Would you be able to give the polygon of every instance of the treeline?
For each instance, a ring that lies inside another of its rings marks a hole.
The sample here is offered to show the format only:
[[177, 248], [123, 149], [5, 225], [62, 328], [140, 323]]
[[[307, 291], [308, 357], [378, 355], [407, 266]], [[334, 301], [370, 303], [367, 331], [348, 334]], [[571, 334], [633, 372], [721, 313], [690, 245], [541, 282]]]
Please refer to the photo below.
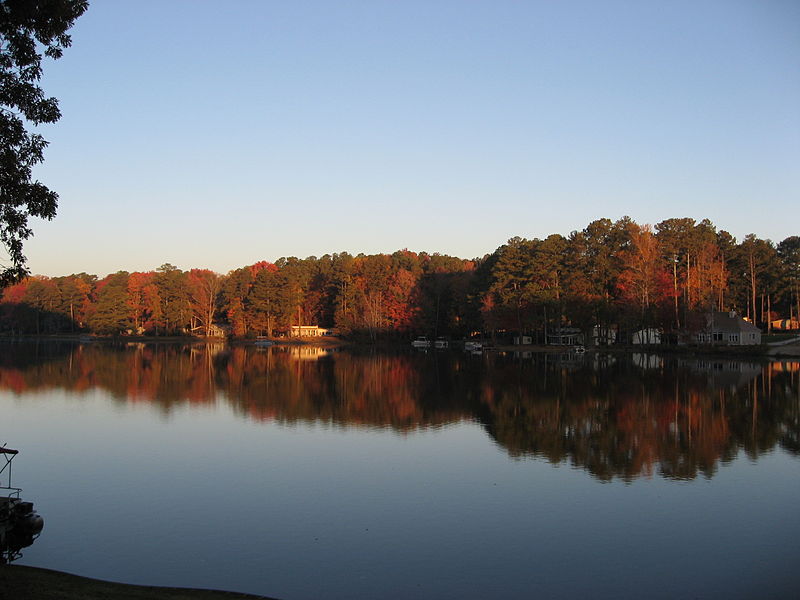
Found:
[[568, 325], [588, 332], [594, 325], [616, 325], [622, 332], [651, 327], [675, 333], [701, 328], [705, 311], [735, 310], [766, 331], [777, 318], [796, 323], [800, 310], [800, 236], [791, 236], [777, 244], [750, 234], [740, 242], [707, 220], [669, 219], [650, 227], [624, 217], [618, 220], [600, 219], [566, 237], [556, 234], [533, 240], [515, 237], [484, 258], [468, 260], [444, 255], [400, 250], [392, 254], [354, 255], [342, 253], [302, 259], [291, 257], [242, 267], [223, 275], [204, 269], [181, 270], [167, 263], [152, 272], [118, 272], [102, 278], [84, 273], [60, 277], [30, 277], [4, 290], [0, 307], [0, 331], [15, 334], [43, 334], [84, 331], [102, 334], [197, 335], [271, 336], [287, 332], [292, 325], [320, 325], [346, 336], [390, 337], [422, 334], [461, 337], [477, 332], [524, 332], [546, 342], [546, 333]]

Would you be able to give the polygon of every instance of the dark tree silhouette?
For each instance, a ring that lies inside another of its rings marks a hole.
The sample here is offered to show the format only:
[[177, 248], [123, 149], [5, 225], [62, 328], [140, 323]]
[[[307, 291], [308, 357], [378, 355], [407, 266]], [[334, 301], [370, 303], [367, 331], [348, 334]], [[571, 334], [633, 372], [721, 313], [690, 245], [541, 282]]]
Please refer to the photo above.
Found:
[[32, 167], [43, 161], [43, 152], [47, 142], [41, 135], [28, 131], [25, 126], [56, 122], [61, 117], [56, 98], [47, 98], [38, 84], [41, 77], [43, 56], [57, 60], [72, 41], [67, 32], [76, 20], [88, 7], [87, 0], [4, 0], [0, 5], [0, 238], [8, 253], [10, 264], [0, 266], [0, 287], [27, 275], [22, 243], [33, 234], [27, 222], [29, 216], [51, 219], [56, 215], [58, 195], [38, 181], [32, 180]]

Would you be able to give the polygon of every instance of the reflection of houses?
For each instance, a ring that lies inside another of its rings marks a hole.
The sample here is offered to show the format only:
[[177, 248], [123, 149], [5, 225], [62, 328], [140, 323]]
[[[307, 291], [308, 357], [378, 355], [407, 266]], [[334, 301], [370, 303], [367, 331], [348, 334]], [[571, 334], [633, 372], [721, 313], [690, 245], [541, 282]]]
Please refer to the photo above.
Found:
[[289, 331], [289, 337], [320, 337], [331, 334], [329, 329], [319, 327], [315, 325], [292, 325]]
[[684, 363], [691, 369], [696, 372], [700, 372], [708, 375], [709, 381], [716, 387], [728, 387], [732, 389], [742, 387], [757, 377], [762, 371], [762, 366], [756, 363], [745, 361], [721, 360], [698, 360]]
[[769, 363], [769, 370], [771, 375], [782, 373], [800, 373], [800, 362], [796, 361], [773, 361]]
[[634, 332], [631, 337], [632, 344], [639, 345], [661, 344], [661, 334], [660, 330], [652, 328], [647, 328]]
[[543, 356], [546, 363], [556, 365], [560, 368], [569, 371], [579, 370], [585, 366], [585, 354], [573, 352], [563, 352], [559, 353], [548, 353]]
[[331, 349], [315, 346], [307, 346], [304, 345], [300, 346], [293, 346], [288, 349], [290, 355], [297, 360], [315, 360], [328, 355], [333, 351]]
[[609, 325], [605, 326], [595, 325], [592, 329], [592, 338], [591, 343], [595, 346], [605, 346], [615, 344], [617, 337], [617, 325]]
[[635, 366], [644, 369], [659, 369], [663, 367], [664, 363], [663, 357], [655, 354], [650, 354], [638, 352], [632, 353], [632, 361]]
[[567, 346], [582, 345], [584, 337], [583, 334], [579, 328], [569, 327], [559, 327], [547, 333], [547, 343], [551, 345], [565, 345]]
[[591, 364], [594, 370], [599, 371], [605, 370], [617, 363], [617, 357], [611, 354], [605, 353], [594, 353], [591, 357]]
[[735, 311], [725, 312], [714, 311], [706, 316], [706, 328], [696, 335], [696, 342], [703, 344], [735, 345], [736, 346], [761, 344], [761, 331], [751, 323], [738, 316]]

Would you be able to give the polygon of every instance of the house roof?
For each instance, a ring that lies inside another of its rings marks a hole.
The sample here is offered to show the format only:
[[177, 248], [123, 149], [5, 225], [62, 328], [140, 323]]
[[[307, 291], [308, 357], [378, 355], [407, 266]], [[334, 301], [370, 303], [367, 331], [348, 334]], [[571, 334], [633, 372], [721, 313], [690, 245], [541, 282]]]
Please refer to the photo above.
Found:
[[721, 312], [715, 311], [707, 315], [707, 323], [710, 330], [726, 333], [760, 333], [760, 329], [755, 326], [751, 323], [738, 316], [734, 311], [728, 312]]

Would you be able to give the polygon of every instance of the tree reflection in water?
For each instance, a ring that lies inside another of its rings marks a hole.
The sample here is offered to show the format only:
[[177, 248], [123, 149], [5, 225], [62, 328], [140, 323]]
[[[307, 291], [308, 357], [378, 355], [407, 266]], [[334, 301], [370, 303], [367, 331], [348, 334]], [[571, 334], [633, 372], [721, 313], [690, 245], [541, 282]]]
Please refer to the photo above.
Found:
[[536, 354], [525, 356], [486, 354], [331, 351], [304, 346], [257, 348], [252, 346], [140, 344], [91, 344], [39, 343], [5, 345], [0, 362], [0, 388], [24, 395], [56, 388], [78, 393], [98, 387], [110, 393], [117, 402], [151, 402], [167, 414], [175, 405], [228, 402], [242, 418], [290, 423], [324, 423], [344, 427], [390, 428], [401, 432], [475, 420], [513, 457], [535, 457], [584, 469], [600, 480], [631, 479], [656, 473], [671, 480], [713, 476], [720, 462], [731, 461], [742, 448], [752, 460], [778, 446], [790, 453], [800, 454], [800, 363], [696, 360], [650, 355], [589, 355], [583, 357]]

